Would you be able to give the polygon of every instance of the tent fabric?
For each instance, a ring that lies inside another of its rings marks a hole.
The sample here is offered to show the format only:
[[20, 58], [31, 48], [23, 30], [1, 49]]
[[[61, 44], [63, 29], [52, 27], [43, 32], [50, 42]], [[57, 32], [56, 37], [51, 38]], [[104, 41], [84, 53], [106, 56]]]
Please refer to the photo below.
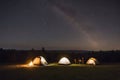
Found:
[[33, 61], [34, 66], [35, 65], [37, 65], [41, 64], [41, 60], [40, 57], [36, 57]]
[[87, 64], [91, 65], [95, 65], [98, 64], [98, 60], [95, 58], [91, 57], [91, 59], [90, 57], [86, 63]]
[[68, 58], [64, 57], [60, 59], [58, 63], [59, 64], [61, 64], [66, 65], [71, 64]]
[[44, 57], [42, 56], [38, 56], [40, 57], [35, 57], [33, 60], [33, 64], [36, 65], [42, 65], [46, 66], [48, 64]]
[[48, 64], [46, 60], [43, 56], [40, 56], [41, 60], [41, 64], [43, 65], [47, 65]]

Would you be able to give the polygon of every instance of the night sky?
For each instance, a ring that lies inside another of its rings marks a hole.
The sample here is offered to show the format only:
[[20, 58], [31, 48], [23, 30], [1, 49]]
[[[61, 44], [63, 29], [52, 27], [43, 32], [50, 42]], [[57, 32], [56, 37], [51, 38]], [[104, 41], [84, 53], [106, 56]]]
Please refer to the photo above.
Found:
[[58, 49], [65, 50], [113, 50], [120, 49], [120, 9], [119, 0], [0, 0], [0, 46], [1, 48], [20, 49], [30, 49], [32, 48], [37, 49], [41, 49], [41, 47], [45, 47], [47, 49], [54, 50]]

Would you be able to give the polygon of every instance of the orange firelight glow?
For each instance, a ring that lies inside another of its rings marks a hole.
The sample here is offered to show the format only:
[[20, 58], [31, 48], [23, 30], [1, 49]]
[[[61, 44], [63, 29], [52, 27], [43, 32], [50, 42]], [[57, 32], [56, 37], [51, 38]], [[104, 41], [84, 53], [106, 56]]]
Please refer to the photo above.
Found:
[[27, 65], [32, 66], [34, 65], [32, 61]]

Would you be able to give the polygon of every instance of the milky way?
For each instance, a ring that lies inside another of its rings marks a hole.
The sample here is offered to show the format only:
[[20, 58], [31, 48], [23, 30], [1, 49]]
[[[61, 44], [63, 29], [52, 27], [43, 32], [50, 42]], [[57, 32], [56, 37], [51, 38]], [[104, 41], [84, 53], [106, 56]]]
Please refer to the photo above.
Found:
[[19, 1], [13, 0], [1, 0], [0, 3], [0, 47], [3, 48], [27, 49], [35, 48], [36, 49], [40, 49], [44, 46], [47, 49], [63, 49], [76, 50], [74, 49], [81, 50], [113, 50], [120, 49], [120, 36], [119, 38], [120, 30], [120, 25], [119, 20], [120, 22], [120, 16], [119, 1], [117, 0], [65, 0], [17, 0]]

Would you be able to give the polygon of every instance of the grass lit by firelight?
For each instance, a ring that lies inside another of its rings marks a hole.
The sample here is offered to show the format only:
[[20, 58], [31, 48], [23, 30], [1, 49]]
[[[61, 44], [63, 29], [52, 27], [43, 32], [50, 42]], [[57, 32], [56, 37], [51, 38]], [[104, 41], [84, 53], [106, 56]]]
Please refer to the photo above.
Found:
[[13, 67], [9, 67], [8, 65], [8, 68], [0, 67], [0, 80], [120, 80], [120, 65], [100, 65], [94, 66], [90, 65], [86, 65], [78, 64], [80, 65], [75, 64], [67, 65], [66, 66], [62, 65], [57, 65], [56, 63], [52, 63], [54, 64], [51, 64], [47, 66], [30, 67], [19, 67], [21, 66]]

